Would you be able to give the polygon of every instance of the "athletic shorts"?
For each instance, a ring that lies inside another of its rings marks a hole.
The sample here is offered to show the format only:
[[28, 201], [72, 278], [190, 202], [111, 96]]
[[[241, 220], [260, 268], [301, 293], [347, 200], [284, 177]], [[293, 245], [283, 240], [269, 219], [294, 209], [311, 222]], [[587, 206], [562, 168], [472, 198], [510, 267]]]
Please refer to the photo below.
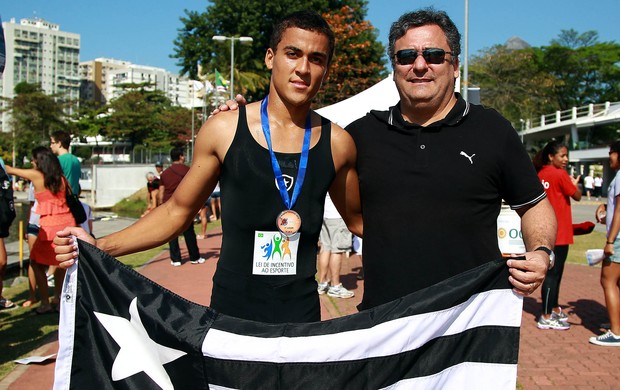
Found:
[[329, 251], [333, 253], [342, 253], [350, 250], [352, 245], [352, 235], [351, 233], [342, 219], [324, 219], [319, 237], [322, 251]]
[[28, 224], [27, 229], [27, 235], [29, 235], [38, 236], [39, 232], [39, 226], [34, 224]]
[[613, 245], [614, 250], [614, 254], [608, 257], [608, 259], [612, 262], [616, 263], [620, 263], [620, 238], [616, 238]]

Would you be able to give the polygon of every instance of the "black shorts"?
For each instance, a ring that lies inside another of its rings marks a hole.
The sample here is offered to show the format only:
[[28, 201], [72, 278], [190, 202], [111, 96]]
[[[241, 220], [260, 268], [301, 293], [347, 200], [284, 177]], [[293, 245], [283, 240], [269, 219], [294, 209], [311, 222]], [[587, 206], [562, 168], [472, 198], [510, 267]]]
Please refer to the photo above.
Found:
[[9, 230], [10, 226], [6, 226], [8, 227], [0, 227], [0, 238], [5, 238], [9, 236]]
[[34, 224], [28, 224], [27, 229], [27, 234], [29, 235], [38, 236], [39, 232], [39, 226]]

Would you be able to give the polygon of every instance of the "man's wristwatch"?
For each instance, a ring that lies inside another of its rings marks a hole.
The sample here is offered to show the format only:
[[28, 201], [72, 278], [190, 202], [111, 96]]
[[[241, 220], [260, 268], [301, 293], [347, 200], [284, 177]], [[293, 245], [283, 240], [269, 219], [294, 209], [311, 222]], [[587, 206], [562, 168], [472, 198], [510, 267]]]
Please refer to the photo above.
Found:
[[555, 261], [555, 255], [553, 251], [549, 248], [545, 246], [539, 246], [539, 247], [534, 250], [537, 251], [543, 251], [548, 254], [550, 262], [549, 265], [549, 269], [552, 269], [554, 265]]

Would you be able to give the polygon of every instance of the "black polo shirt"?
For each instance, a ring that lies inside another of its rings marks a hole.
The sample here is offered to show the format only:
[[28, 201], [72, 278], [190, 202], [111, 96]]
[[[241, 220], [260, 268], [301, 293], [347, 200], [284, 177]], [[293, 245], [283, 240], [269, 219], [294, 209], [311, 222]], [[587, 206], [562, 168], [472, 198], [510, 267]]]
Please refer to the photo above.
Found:
[[395, 299], [502, 256], [497, 243], [496, 223], [503, 198], [513, 209], [536, 203], [546, 196], [531, 162], [515, 131], [507, 120], [494, 110], [466, 103], [457, 93], [458, 101], [446, 118], [426, 127], [404, 122], [398, 104], [387, 111], [373, 111], [346, 127], [354, 139], [358, 153], [357, 169], [359, 174], [364, 224], [364, 247], [365, 293], [360, 309], [366, 309]]

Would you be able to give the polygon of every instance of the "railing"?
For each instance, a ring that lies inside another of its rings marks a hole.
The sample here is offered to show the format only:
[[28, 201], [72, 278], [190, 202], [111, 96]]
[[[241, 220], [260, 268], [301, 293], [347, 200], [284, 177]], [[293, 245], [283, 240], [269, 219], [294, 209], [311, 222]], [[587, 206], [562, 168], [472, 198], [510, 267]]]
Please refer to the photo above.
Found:
[[592, 117], [603, 116], [609, 113], [611, 109], [620, 109], [620, 102], [604, 102], [606, 103], [591, 104], [580, 107], [574, 107], [570, 109], [562, 111], [557, 111], [551, 114], [541, 115], [540, 118], [526, 121], [524, 130], [538, 127], [542, 127], [547, 125], [558, 124], [565, 121], [570, 121], [585, 117]]

